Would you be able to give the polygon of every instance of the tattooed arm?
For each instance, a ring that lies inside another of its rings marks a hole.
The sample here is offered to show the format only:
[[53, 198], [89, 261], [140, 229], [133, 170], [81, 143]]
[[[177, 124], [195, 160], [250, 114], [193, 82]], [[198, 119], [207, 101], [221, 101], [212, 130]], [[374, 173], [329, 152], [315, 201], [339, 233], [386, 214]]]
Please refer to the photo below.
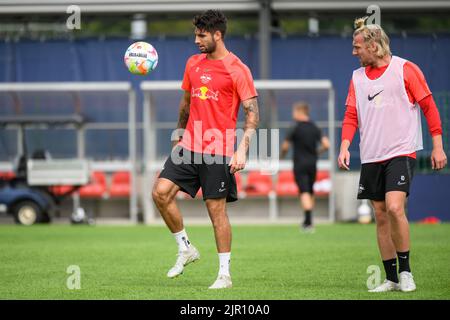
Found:
[[259, 109], [256, 96], [247, 100], [243, 101], [243, 105], [245, 116], [244, 135], [235, 153], [231, 162], [231, 173], [244, 169], [246, 160], [246, 155], [250, 145], [250, 141], [258, 126], [259, 120]]
[[250, 141], [252, 136], [255, 132], [259, 122], [259, 109], [256, 97], [243, 101], [243, 106], [245, 114], [244, 137], [241, 142], [239, 148], [242, 148], [247, 152], [249, 148]]
[[181, 132], [183, 132], [184, 131], [179, 129], [185, 129], [189, 118], [190, 108], [190, 92], [186, 91], [185, 91], [183, 96], [180, 102], [179, 111], [179, 117], [178, 121], [177, 128], [180, 132], [178, 135], [180, 139], [173, 141], [173, 147], [180, 141], [182, 136]]

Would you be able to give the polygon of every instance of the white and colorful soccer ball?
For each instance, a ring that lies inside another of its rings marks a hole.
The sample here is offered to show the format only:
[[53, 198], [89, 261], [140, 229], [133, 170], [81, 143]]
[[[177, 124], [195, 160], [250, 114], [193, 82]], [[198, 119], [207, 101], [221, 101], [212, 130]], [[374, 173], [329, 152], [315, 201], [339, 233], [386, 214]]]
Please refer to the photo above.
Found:
[[158, 61], [158, 54], [155, 48], [149, 43], [140, 41], [141, 42], [136, 42], [129, 46], [125, 53], [124, 58], [125, 64], [130, 72], [134, 74], [141, 75], [146, 75], [155, 69], [157, 65]]

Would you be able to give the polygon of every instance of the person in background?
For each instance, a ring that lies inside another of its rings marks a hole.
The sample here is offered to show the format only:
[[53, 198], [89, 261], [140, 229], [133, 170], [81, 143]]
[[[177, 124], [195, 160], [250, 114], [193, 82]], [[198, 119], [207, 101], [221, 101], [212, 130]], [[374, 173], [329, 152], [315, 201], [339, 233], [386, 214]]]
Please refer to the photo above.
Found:
[[321, 130], [317, 127], [315, 123], [310, 120], [309, 113], [309, 105], [304, 102], [298, 102], [293, 105], [292, 115], [296, 123], [294, 127], [290, 129], [281, 147], [281, 153], [280, 158], [284, 159], [291, 145], [293, 145], [293, 160], [295, 180], [298, 186], [300, 195], [300, 201], [305, 215], [302, 227], [305, 232], [314, 232], [313, 221], [313, 212], [315, 204], [313, 185], [316, 179], [318, 155], [329, 149], [329, 142], [328, 138], [322, 135]]

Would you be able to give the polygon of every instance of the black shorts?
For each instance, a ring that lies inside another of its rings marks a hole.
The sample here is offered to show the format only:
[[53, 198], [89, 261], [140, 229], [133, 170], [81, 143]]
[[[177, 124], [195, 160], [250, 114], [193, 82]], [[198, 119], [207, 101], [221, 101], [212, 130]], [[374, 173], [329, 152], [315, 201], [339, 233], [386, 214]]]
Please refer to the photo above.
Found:
[[315, 193], [313, 188], [316, 178], [316, 174], [317, 170], [315, 165], [311, 166], [294, 167], [294, 170], [295, 180], [299, 189], [300, 194], [305, 192], [311, 194]]
[[210, 155], [204, 155], [177, 147], [167, 159], [158, 178], [165, 178], [173, 182], [180, 187], [180, 190], [188, 194], [194, 199], [199, 189], [202, 188], [203, 200], [210, 199], [215, 199], [226, 198], [226, 202], [233, 202], [237, 200], [237, 187], [234, 174], [230, 174], [229, 158], [222, 156], [215, 156], [216, 161], [211, 161]]
[[357, 199], [368, 199], [378, 201], [385, 200], [385, 194], [390, 191], [402, 191], [409, 195], [410, 186], [413, 178], [415, 163], [415, 159], [407, 156], [400, 157], [396, 157], [379, 163], [370, 163], [362, 164], [361, 173]]

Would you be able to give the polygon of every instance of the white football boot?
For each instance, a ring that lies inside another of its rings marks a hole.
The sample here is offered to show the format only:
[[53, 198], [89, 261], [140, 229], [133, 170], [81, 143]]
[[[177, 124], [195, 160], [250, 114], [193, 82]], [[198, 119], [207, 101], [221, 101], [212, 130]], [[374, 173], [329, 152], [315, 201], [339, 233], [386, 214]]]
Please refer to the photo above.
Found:
[[383, 292], [396, 291], [400, 290], [399, 284], [396, 283], [389, 280], [385, 279], [383, 283], [377, 287], [368, 291], [368, 292], [373, 293]]
[[231, 277], [226, 275], [218, 275], [217, 279], [216, 280], [209, 288], [210, 289], [220, 289], [231, 288], [232, 286], [232, 284]]
[[404, 271], [399, 274], [399, 286], [401, 291], [404, 292], [410, 292], [416, 290], [416, 286], [414, 281], [412, 273], [405, 271]]
[[186, 250], [182, 251], [177, 254], [177, 259], [175, 265], [168, 271], [167, 276], [167, 277], [172, 278], [174, 278], [183, 273], [183, 268], [192, 262], [194, 262], [200, 259], [200, 254], [198, 250], [192, 245], [190, 245], [190, 247]]

